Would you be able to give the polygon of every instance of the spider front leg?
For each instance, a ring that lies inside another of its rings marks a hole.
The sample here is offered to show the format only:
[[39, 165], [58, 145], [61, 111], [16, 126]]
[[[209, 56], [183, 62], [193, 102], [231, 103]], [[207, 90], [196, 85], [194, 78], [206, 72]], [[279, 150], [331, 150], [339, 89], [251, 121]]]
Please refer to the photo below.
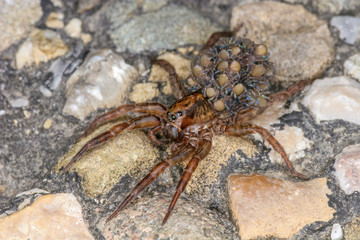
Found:
[[222, 37], [231, 37], [233, 36], [233, 32], [214, 32], [207, 41], [202, 50], [206, 50], [212, 48], [215, 43]]
[[153, 64], [156, 64], [163, 68], [169, 75], [169, 80], [172, 92], [176, 99], [180, 99], [187, 95], [181, 83], [180, 78], [176, 72], [174, 67], [168, 62], [166, 60], [160, 59], [158, 59], [153, 61]]
[[89, 135], [94, 129], [100, 125], [120, 117], [130, 111], [134, 112], [143, 113], [150, 115], [161, 116], [166, 116], [167, 109], [164, 105], [157, 103], [141, 103], [137, 104], [130, 104], [121, 106], [98, 117], [92, 122], [86, 130], [81, 136], [80, 139], [85, 137]]
[[103, 143], [108, 141], [121, 133], [123, 130], [128, 129], [145, 128], [158, 126], [162, 123], [159, 118], [154, 116], [141, 116], [131, 120], [127, 122], [123, 122], [114, 126], [109, 130], [103, 133], [88, 141], [72, 159], [61, 171], [62, 173], [66, 173], [74, 163], [78, 161], [86, 152], [94, 148]]
[[274, 136], [272, 136], [270, 132], [264, 128], [261, 127], [253, 124], [246, 123], [243, 124], [233, 125], [225, 127], [224, 133], [231, 136], [243, 136], [254, 133], [259, 133], [262, 137], [265, 140], [272, 146], [275, 151], [279, 153], [282, 157], [291, 173], [302, 179], [307, 179], [307, 177], [300, 173], [296, 171], [288, 157], [284, 149], [280, 143], [276, 140]]

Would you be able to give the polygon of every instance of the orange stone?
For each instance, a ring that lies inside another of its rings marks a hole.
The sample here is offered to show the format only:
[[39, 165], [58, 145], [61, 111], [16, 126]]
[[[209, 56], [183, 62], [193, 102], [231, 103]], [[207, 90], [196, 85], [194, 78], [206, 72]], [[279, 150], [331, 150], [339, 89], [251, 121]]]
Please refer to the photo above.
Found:
[[234, 221], [238, 224], [240, 239], [248, 239], [272, 237], [289, 239], [306, 225], [318, 221], [328, 221], [333, 218], [333, 213], [336, 211], [328, 206], [328, 197], [325, 195], [331, 193], [326, 184], [326, 178], [319, 178], [308, 181], [296, 182], [270, 178], [262, 175], [254, 175], [250, 176], [242, 175], [233, 175], [228, 178], [228, 187], [230, 207]]

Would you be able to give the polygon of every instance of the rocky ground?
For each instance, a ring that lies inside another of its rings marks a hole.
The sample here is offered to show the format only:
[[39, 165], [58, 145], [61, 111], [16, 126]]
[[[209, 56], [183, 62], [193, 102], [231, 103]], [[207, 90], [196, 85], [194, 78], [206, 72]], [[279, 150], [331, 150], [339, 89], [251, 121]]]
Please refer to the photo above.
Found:
[[[47, 0], [13, 0], [0, 2], [0, 199], [0, 239], [333, 239], [360, 240], [360, 2], [348, 0], [316, 0], [252, 1], [230, 0], [218, 1], [158, 0], [79, 0], [75, 1]], [[77, 140], [96, 115], [123, 104], [154, 101], [169, 105], [174, 102], [167, 74], [160, 68], [151, 64], [153, 58], [165, 59], [174, 65], [181, 78], [185, 80], [190, 72], [191, 60], [195, 58], [204, 43], [213, 32], [236, 30], [236, 36], [249, 38], [256, 42], [266, 44], [277, 72], [272, 88], [276, 92], [296, 81], [304, 79], [317, 79], [312, 85], [288, 101], [275, 104], [252, 122], [268, 129], [284, 147], [296, 169], [307, 176], [309, 180], [302, 180], [292, 176], [284, 165], [282, 158], [258, 135], [241, 138], [216, 136], [209, 156], [202, 161], [176, 206], [166, 226], [161, 224], [185, 165], [181, 164], [166, 171], [112, 221], [104, 222], [135, 184], [157, 163], [168, 154], [169, 148], [154, 146], [143, 131], [127, 131], [115, 139], [88, 153], [66, 175], [58, 172], [89, 139], [109, 128], [113, 123], [102, 126], [85, 139]]]

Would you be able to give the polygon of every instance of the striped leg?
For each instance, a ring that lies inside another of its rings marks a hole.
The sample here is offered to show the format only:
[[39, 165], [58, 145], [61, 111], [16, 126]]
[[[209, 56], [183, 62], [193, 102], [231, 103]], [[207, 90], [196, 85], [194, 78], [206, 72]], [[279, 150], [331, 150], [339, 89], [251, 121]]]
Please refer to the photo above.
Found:
[[111, 128], [110, 130], [103, 133], [88, 141], [66, 166], [62, 169], [61, 173], [66, 173], [74, 163], [78, 161], [86, 152], [94, 148], [103, 143], [108, 141], [121, 133], [123, 130], [128, 129], [145, 128], [157, 126], [161, 124], [160, 119], [154, 116], [140, 116], [129, 121], [118, 124]]
[[132, 190], [129, 195], [128, 195], [114, 212], [107, 218], [106, 222], [110, 221], [112, 219], [121, 211], [125, 208], [130, 201], [134, 198], [145, 188], [157, 178], [164, 170], [173, 165], [182, 161], [185, 161], [190, 159], [193, 155], [195, 151], [194, 147], [190, 147], [188, 148], [184, 147], [179, 151], [171, 155], [166, 159], [158, 164], [151, 170], [149, 174], [142, 179]]
[[172, 92], [176, 99], [180, 99], [186, 96], [185, 90], [184, 89], [182, 85], [179, 77], [175, 70], [175, 69], [170, 63], [165, 60], [159, 59], [153, 61], [153, 64], [157, 64], [158, 65], [168, 72], [169, 76], [169, 80]]
[[199, 149], [200, 149], [199, 153], [194, 156], [193, 157], [189, 162], [177, 186], [176, 191], [174, 195], [171, 203], [168, 209], [168, 211], [166, 215], [163, 220], [162, 224], [164, 225], [168, 219], [178, 199], [188, 183], [193, 173], [197, 167], [200, 160], [206, 157], [206, 156], [209, 152], [211, 148], [211, 141], [206, 140], [199, 144]]
[[288, 157], [284, 149], [280, 143], [276, 140], [274, 136], [272, 136], [270, 132], [264, 128], [258, 126], [253, 124], [249, 124], [247, 123], [245, 124], [233, 125], [226, 127], [224, 133], [231, 136], [243, 136], [254, 133], [259, 133], [262, 137], [265, 140], [272, 146], [275, 151], [279, 153], [282, 157], [291, 173], [302, 179], [307, 179], [307, 177], [300, 173], [296, 171]]
[[161, 104], [157, 103], [140, 103], [138, 104], [130, 104], [121, 106], [98, 117], [94, 120], [82, 135], [80, 139], [85, 137], [89, 135], [94, 129], [100, 125], [120, 117], [130, 111], [135, 112], [144, 113], [149, 115], [162, 116], [166, 116], [167, 108]]

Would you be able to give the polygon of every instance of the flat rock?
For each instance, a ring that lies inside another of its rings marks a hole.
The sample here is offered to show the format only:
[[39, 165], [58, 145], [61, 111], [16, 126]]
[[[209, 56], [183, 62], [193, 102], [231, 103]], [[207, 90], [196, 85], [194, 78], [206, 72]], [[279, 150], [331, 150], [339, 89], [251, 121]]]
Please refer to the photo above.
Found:
[[56, 194], [45, 195], [36, 199], [34, 203], [18, 212], [0, 219], [0, 239], [28, 240], [29, 239], [47, 239], [62, 240], [66, 239], [83, 240], [89, 240], [94, 239], [88, 230], [82, 216], [82, 210], [80, 205], [73, 194], [60, 193]]
[[347, 77], [341, 76], [342, 77], [327, 78], [316, 80], [311, 86], [309, 90], [306, 94], [302, 102], [304, 105], [308, 107], [318, 122], [325, 120], [331, 120], [340, 119], [358, 124], [360, 124], [360, 83]]
[[162, 49], [174, 49], [178, 46], [189, 44], [203, 44], [212, 33], [218, 30], [211, 22], [194, 11], [184, 7], [175, 5], [168, 5], [156, 11], [143, 14], [132, 18], [120, 26], [117, 20], [110, 24], [110, 35], [117, 48], [117, 51], [128, 51], [136, 53], [140, 53], [144, 51], [158, 51]]
[[66, 87], [67, 94], [66, 92], [67, 99], [63, 111], [64, 114], [71, 115], [83, 120], [87, 115], [99, 108], [110, 108], [119, 106], [125, 103], [132, 81], [137, 78], [138, 74], [137, 70], [132, 66], [126, 63], [121, 56], [108, 49], [104, 49], [102, 50], [94, 51], [88, 55], [86, 59], [79, 69], [74, 72], [67, 82]]
[[[81, 178], [81, 184], [88, 196], [97, 196], [109, 192], [114, 185], [118, 182], [120, 178], [127, 174], [135, 178], [148, 173], [150, 169], [154, 166], [159, 158], [159, 152], [157, 148], [153, 146], [144, 133], [140, 131], [133, 130], [124, 132], [114, 139], [94, 149], [83, 156], [70, 170], [76, 172]], [[91, 134], [74, 145], [70, 149], [63, 157], [59, 159], [58, 164], [54, 167], [57, 170], [66, 165], [88, 140], [109, 129], [114, 124], [108, 124], [99, 128]]]
[[319, 19], [313, 14], [309, 12], [301, 5], [293, 5], [270, 1], [268, 2], [241, 4], [233, 9], [231, 21], [231, 30], [237, 30], [236, 36], [248, 38], [258, 43], [265, 43], [269, 50], [271, 59], [277, 71], [276, 78], [281, 81], [294, 81], [317, 77], [324, 72], [326, 68], [333, 59], [333, 40], [331, 37], [327, 22]]
[[360, 81], [360, 53], [356, 54], [347, 59], [344, 64], [344, 71], [345, 75], [347, 75]]
[[149, 82], [147, 83], [139, 83], [135, 85], [134, 86], [132, 91], [129, 95], [129, 100], [136, 103], [140, 103], [147, 102], [151, 100], [155, 97], [159, 96], [160, 92], [158, 88], [158, 84]]
[[359, 239], [360, 227], [360, 218], [358, 215], [358, 217], [354, 219], [344, 227], [344, 232], [345, 238], [343, 239], [350, 240], [357, 240]]
[[50, 30], [33, 29], [30, 35], [21, 45], [16, 53], [15, 60], [16, 64], [16, 68], [20, 69], [25, 66], [29, 66], [34, 63], [37, 65], [42, 62], [46, 62], [52, 59], [65, 54], [69, 51], [69, 48], [64, 42], [61, 38], [60, 34], [54, 31]]
[[352, 145], [345, 148], [343, 150], [340, 154], [336, 156], [335, 164], [334, 165], [335, 171], [334, 173], [339, 184], [341, 189], [347, 194], [351, 194], [356, 191], [360, 193], [360, 144]]
[[234, 220], [239, 228], [239, 235], [242, 239], [265, 238], [269, 237], [284, 238], [289, 238], [295, 234], [306, 225], [318, 221], [329, 221], [333, 216], [334, 210], [328, 206], [328, 199], [326, 195], [331, 193], [326, 184], [326, 178], [319, 178], [304, 182], [292, 182], [278, 179], [274, 179], [259, 175], [245, 176], [247, 175], [231, 175], [228, 180], [228, 186], [230, 206]]
[[98, 224], [103, 231], [103, 234], [106, 240], [135, 239], [177, 239], [181, 240], [194, 239], [233, 239], [233, 233], [229, 231], [232, 227], [230, 222], [216, 215], [216, 213], [206, 209], [193, 201], [186, 201], [180, 198], [167, 222], [163, 227], [161, 224], [171, 200], [170, 196], [166, 195], [166, 197], [160, 196], [149, 197], [145, 196], [131, 203], [111, 221], [104, 226], [104, 220]]
[[33, 25], [39, 20], [42, 15], [42, 9], [40, 4], [40, 0], [14, 0], [10, 1], [0, 1], [0, 14], [1, 18], [0, 25], [0, 51], [1, 51], [8, 47], [13, 43], [19, 40], [29, 34]]

